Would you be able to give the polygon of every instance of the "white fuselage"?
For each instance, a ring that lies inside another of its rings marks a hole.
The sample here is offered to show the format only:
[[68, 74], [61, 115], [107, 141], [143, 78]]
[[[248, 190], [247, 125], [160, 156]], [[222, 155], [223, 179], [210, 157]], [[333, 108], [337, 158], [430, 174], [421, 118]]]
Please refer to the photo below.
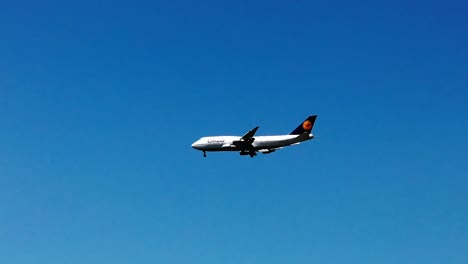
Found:
[[[254, 150], [263, 152], [264, 151], [273, 151], [279, 148], [299, 143], [314, 138], [313, 134], [305, 134], [300, 136], [296, 135], [288, 135], [266, 136], [255, 136], [252, 145]], [[239, 151], [243, 149], [241, 149], [233, 144], [234, 141], [239, 141], [243, 138], [239, 136], [214, 136], [212, 137], [204, 137], [192, 144], [192, 147], [198, 150], [207, 151]]]

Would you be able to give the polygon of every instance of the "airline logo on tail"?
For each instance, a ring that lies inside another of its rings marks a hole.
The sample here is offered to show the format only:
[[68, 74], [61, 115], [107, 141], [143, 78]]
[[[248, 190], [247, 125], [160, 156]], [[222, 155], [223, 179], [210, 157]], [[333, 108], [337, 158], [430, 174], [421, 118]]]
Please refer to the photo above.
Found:
[[315, 116], [310, 116], [300, 125], [292, 132], [289, 134], [294, 135], [299, 135], [305, 133], [310, 133], [313, 127], [317, 117], [317, 115], [313, 115]]
[[308, 120], [306, 120], [303, 124], [303, 129], [306, 131], [311, 131], [312, 125], [312, 123]]

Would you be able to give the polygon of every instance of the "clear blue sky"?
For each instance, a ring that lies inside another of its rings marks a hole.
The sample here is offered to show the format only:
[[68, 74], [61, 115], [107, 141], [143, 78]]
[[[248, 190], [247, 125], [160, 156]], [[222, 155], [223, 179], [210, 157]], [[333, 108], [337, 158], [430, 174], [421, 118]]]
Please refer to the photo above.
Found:
[[[258, 1], [162, 1], [4, 1], [0, 6], [0, 263], [17, 264], [46, 263], [171, 263], [175, 264], [264, 263], [272, 264], [295, 263], [468, 263], [468, 4], [464, 1], [387, 1]], [[212, 153], [205, 159], [189, 146], [202, 135], [242, 134], [259, 124], [258, 134], [279, 134], [291, 131], [311, 113], [319, 115], [314, 131], [318, 139], [268, 155], [260, 155], [253, 159], [233, 153]]]

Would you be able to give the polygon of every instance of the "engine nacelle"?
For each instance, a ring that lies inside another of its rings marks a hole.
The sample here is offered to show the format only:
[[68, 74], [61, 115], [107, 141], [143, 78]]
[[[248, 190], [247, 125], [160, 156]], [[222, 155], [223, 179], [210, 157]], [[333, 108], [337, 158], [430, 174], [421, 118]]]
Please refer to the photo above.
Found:
[[261, 150], [257, 150], [263, 154], [268, 154], [273, 152], [277, 150], [271, 149], [259, 149]]

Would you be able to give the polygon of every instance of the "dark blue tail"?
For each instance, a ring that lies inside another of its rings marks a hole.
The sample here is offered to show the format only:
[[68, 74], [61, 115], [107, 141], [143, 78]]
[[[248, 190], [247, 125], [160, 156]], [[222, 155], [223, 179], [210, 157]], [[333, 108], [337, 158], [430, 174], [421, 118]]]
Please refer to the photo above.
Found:
[[310, 116], [295, 129], [295, 130], [290, 133], [290, 135], [299, 135], [305, 133], [309, 134], [311, 131], [313, 127], [317, 117], [317, 115], [312, 115], [314, 116]]

